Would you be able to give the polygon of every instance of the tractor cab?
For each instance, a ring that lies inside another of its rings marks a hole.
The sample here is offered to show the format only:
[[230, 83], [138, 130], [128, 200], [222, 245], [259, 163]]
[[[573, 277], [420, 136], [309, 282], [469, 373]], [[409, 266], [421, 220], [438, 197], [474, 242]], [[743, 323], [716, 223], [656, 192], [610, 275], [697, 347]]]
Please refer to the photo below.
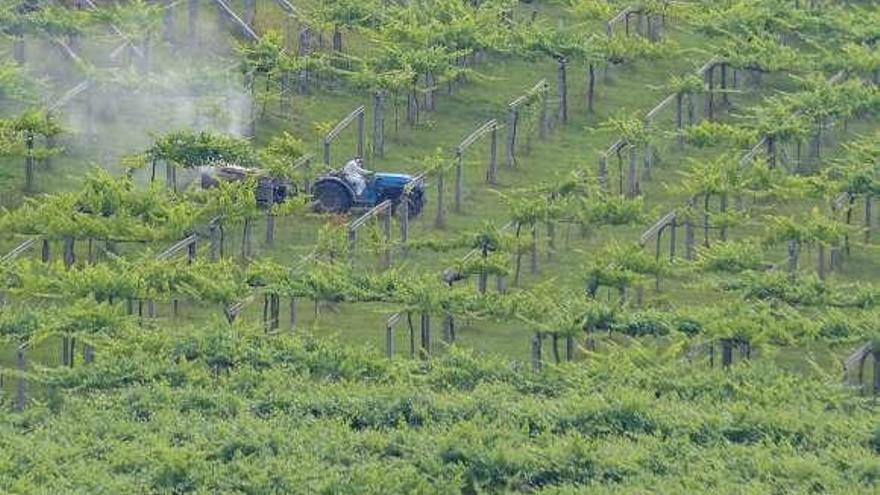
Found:
[[[354, 185], [348, 182], [341, 171], [334, 171], [317, 179], [312, 188], [318, 209], [328, 212], [344, 213], [353, 208], [371, 208], [387, 200], [392, 200], [396, 208], [403, 198], [405, 190], [414, 180], [412, 176], [406, 174], [378, 172], [364, 177], [366, 181], [366, 187], [361, 195], [356, 195]], [[424, 182], [421, 178], [417, 183], [412, 185], [407, 196], [409, 210], [411, 216], [417, 215], [421, 210], [424, 204]]]

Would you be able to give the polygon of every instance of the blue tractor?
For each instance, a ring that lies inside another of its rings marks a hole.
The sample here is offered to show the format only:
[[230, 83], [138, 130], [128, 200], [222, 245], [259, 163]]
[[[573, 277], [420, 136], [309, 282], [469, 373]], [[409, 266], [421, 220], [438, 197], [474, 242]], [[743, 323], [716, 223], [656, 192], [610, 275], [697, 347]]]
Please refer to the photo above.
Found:
[[424, 179], [417, 179], [413, 185], [413, 177], [405, 174], [385, 173], [374, 173], [367, 177], [366, 187], [361, 195], [357, 196], [354, 189], [341, 172], [336, 171], [320, 177], [315, 181], [312, 190], [313, 196], [317, 203], [317, 207], [320, 211], [336, 213], [345, 213], [354, 208], [371, 208], [387, 200], [391, 200], [395, 209], [399, 206], [404, 196], [404, 190], [408, 187], [410, 191], [406, 195], [407, 204], [410, 217], [417, 216], [422, 210], [426, 201]]

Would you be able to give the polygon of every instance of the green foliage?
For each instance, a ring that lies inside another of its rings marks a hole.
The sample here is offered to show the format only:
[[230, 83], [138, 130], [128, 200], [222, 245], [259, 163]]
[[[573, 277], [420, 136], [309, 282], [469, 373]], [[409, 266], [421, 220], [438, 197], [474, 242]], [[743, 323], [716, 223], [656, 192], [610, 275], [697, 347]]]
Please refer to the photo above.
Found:
[[679, 188], [691, 197], [706, 196], [711, 196], [731, 193], [742, 188], [744, 181], [744, 173], [739, 165], [739, 161], [734, 154], [724, 154], [714, 159], [704, 160], [690, 159], [691, 168], [683, 174], [683, 178], [680, 183]]
[[874, 72], [880, 69], [880, 54], [868, 44], [862, 44], [850, 42], [843, 45], [842, 49], [832, 53], [830, 52], [826, 54], [827, 60], [826, 64], [833, 70], [847, 70], [855, 72], [867, 78], [873, 77]]
[[[0, 427], [0, 481], [13, 491], [64, 490], [71, 486], [92, 490], [171, 492], [224, 492], [233, 487], [258, 492], [458, 493], [464, 487], [475, 492], [572, 493], [590, 486], [604, 494], [616, 490], [674, 492], [684, 486], [701, 491], [738, 479], [758, 465], [764, 475], [747, 478], [750, 489], [766, 493], [782, 486], [799, 493], [820, 485], [834, 491], [869, 491], [879, 476], [873, 464], [876, 420], [860, 403], [820, 376], [796, 376], [765, 362], [721, 372], [695, 369], [685, 361], [654, 356], [645, 349], [616, 349], [586, 365], [534, 374], [495, 359], [455, 350], [426, 364], [415, 361], [392, 362], [320, 340], [282, 336], [267, 338], [259, 331], [202, 327], [176, 333], [134, 332], [118, 352], [101, 354], [94, 365], [50, 372], [34, 372], [30, 379], [51, 385], [60, 395], [55, 414], [37, 403], [25, 414], [7, 414]], [[93, 438], [102, 438], [101, 455], [95, 455]], [[38, 467], [44, 472], [36, 482], [33, 473]], [[64, 464], [64, 474], [50, 467]]]
[[176, 261], [158, 260], [149, 254], [134, 260], [115, 258], [107, 263], [79, 266], [69, 270], [61, 261], [45, 263], [24, 259], [1, 267], [0, 276], [6, 290], [29, 297], [40, 296], [74, 299], [89, 298], [99, 301], [120, 301], [124, 299], [148, 299], [167, 300], [184, 296], [212, 303], [231, 304], [247, 293], [246, 277], [232, 262], [226, 261], [215, 263], [200, 260], [190, 263], [185, 260]]
[[489, 275], [505, 276], [511, 274], [511, 258], [509, 253], [496, 253], [492, 252], [484, 256], [474, 256], [465, 261], [458, 261], [456, 264], [457, 271], [464, 274], [479, 274], [484, 273]]
[[373, 17], [382, 9], [378, 2], [355, 0], [341, 0], [320, 4], [315, 10], [313, 14], [317, 20], [333, 27], [342, 27], [351, 28], [361, 26], [371, 26]]
[[796, 277], [777, 271], [759, 273], [749, 273], [741, 280], [726, 284], [725, 289], [741, 291], [746, 299], [782, 302], [794, 306], [826, 307], [868, 309], [875, 307], [880, 300], [880, 290], [872, 284], [830, 284], [821, 280], [816, 275], [800, 275]]
[[33, 345], [50, 337], [60, 335], [76, 336], [91, 342], [107, 343], [109, 338], [122, 336], [131, 331], [134, 325], [130, 318], [123, 315], [119, 307], [97, 302], [92, 298], [72, 299], [67, 305], [60, 307], [17, 307], [12, 311], [0, 313], [0, 341], [14, 345], [27, 344]]
[[724, 146], [740, 148], [745, 148], [752, 145], [757, 139], [757, 133], [750, 129], [745, 129], [739, 126], [726, 123], [709, 120], [704, 120], [697, 124], [684, 127], [682, 131], [683, 138], [685, 142], [693, 146], [700, 148], [719, 146]]
[[814, 207], [808, 216], [804, 217], [780, 216], [768, 216], [766, 220], [767, 226], [766, 243], [773, 244], [785, 241], [792, 241], [801, 244], [811, 244], [816, 243], [831, 244], [837, 242], [847, 230], [847, 225], [839, 221], [829, 218]]
[[571, 13], [579, 18], [590, 19], [598, 19], [605, 20], [614, 15], [616, 11], [620, 9], [619, 3], [607, 0], [567, 0], [565, 3]]
[[587, 198], [583, 200], [577, 217], [588, 225], [599, 226], [610, 226], [633, 225], [641, 223], [647, 220], [647, 215], [644, 209], [644, 201], [642, 197], [630, 199], [620, 195], [601, 195], [594, 198]]
[[646, 337], [650, 336], [659, 337], [669, 335], [674, 328], [673, 324], [669, 319], [670, 314], [654, 310], [642, 310], [644, 311], [630, 312], [623, 315], [622, 321], [617, 321], [611, 328], [612, 330], [631, 337]]
[[856, 139], [843, 145], [842, 153], [832, 162], [831, 166], [824, 170], [814, 183], [818, 189], [835, 193], [845, 192], [853, 195], [866, 194], [880, 195], [880, 132], [875, 132]]
[[256, 164], [256, 154], [248, 141], [239, 138], [202, 131], [181, 130], [169, 133], [157, 139], [152, 147], [147, 150], [148, 156], [153, 160], [162, 160], [188, 168], [195, 168], [204, 166], [227, 165], [252, 166]]
[[68, 12], [86, 12], [91, 18], [92, 23], [101, 23], [107, 25], [116, 25], [120, 31], [137, 38], [153, 35], [161, 29], [162, 23], [163, 8], [158, 5], [149, 3], [144, 0], [134, 0], [123, 4], [110, 5], [106, 8], [81, 10], [62, 9]]
[[4, 62], [0, 64], [0, 99], [7, 99], [30, 103], [36, 99], [37, 89], [41, 89], [39, 82], [32, 79], [23, 68], [11, 62]]
[[641, 115], [637, 114], [628, 115], [624, 114], [613, 116], [592, 130], [595, 131], [609, 131], [618, 136], [628, 145], [639, 146], [651, 143], [657, 137], [658, 131], [647, 122]]
[[6, 155], [23, 157], [32, 156], [39, 159], [48, 157], [61, 152], [61, 148], [46, 146], [38, 146], [34, 140], [38, 137], [45, 139], [54, 139], [65, 131], [54, 117], [48, 113], [36, 110], [28, 110], [10, 119], [0, 120], [0, 155]]
[[743, 241], [716, 242], [709, 247], [698, 247], [697, 266], [703, 270], [727, 273], [739, 273], [745, 271], [762, 269], [766, 266], [762, 261], [763, 250], [757, 242], [748, 239]]
[[271, 176], [282, 178], [297, 178], [299, 174], [296, 168], [299, 159], [306, 155], [306, 146], [301, 139], [286, 131], [284, 131], [274, 136], [267, 145], [259, 154], [261, 163], [264, 169], [268, 171]]
[[594, 298], [599, 287], [607, 287], [622, 290], [643, 281], [645, 276], [659, 276], [667, 272], [667, 263], [656, 259], [647, 253], [639, 245], [612, 242], [604, 247], [597, 257], [589, 263], [585, 270], [587, 278], [586, 284], [588, 294]]
[[771, 34], [758, 31], [752, 31], [741, 34], [731, 34], [724, 44], [718, 47], [717, 51], [720, 56], [734, 67], [764, 72], [771, 72], [783, 70], [798, 71], [806, 66], [804, 55], [794, 48], [779, 43], [777, 38]]
[[539, 222], [552, 220], [558, 218], [566, 212], [563, 200], [554, 198], [548, 196], [532, 194], [526, 191], [509, 194], [498, 192], [503, 202], [508, 205], [510, 212], [511, 219], [518, 228], [527, 225], [533, 225]]
[[705, 83], [700, 77], [694, 74], [687, 74], [682, 76], [676, 75], [671, 77], [667, 83], [661, 88], [678, 95], [699, 94], [705, 90]]
[[[324, 217], [313, 254], [296, 266], [262, 259], [249, 264], [157, 261], [150, 252], [70, 267], [19, 260], [0, 267], [0, 287], [14, 302], [0, 308], [0, 336], [11, 344], [37, 344], [56, 335], [74, 335], [98, 347], [98, 362], [71, 370], [30, 367], [26, 374], [3, 373], [9, 381], [26, 375], [31, 390], [50, 389], [48, 398], [37, 395], [25, 414], [9, 413], [0, 422], [0, 485], [9, 492], [214, 493], [699, 493], [734, 489], [750, 493], [869, 493], [878, 484], [876, 415], [826, 373], [781, 371], [765, 358], [720, 372], [682, 358], [684, 348], [697, 341], [732, 338], [749, 343], [805, 346], [813, 341], [853, 343], [877, 334], [875, 284], [845, 284], [761, 270], [764, 246], [755, 241], [720, 242], [700, 251], [696, 267], [720, 274], [722, 290], [683, 309], [650, 298], [644, 307], [590, 299], [556, 279], [485, 295], [407, 265], [377, 272], [361, 271], [343, 262], [349, 256], [344, 217]], [[303, 70], [345, 80], [348, 89], [419, 94], [429, 71], [439, 83], [478, 74], [460, 65], [465, 56], [491, 50], [493, 71], [510, 57], [567, 58], [574, 70], [667, 55], [674, 46], [633, 37], [586, 35], [587, 25], [542, 20], [559, 9], [554, 4], [523, 6], [512, 0], [388, 2], [348, 0], [298, 6], [311, 27], [354, 30], [353, 55], [317, 53], [303, 58], [286, 53], [287, 40], [267, 29], [258, 43], [243, 45], [238, 58], [244, 77], [273, 79]], [[387, 360], [321, 339], [266, 334], [241, 324], [158, 322], [133, 331], [134, 318], [123, 316], [122, 299], [190, 298], [220, 306], [265, 294], [345, 303], [381, 303], [408, 312], [501, 323], [524, 348], [532, 335], [582, 338], [585, 332], [610, 331], [582, 363], [545, 367], [543, 373], [450, 346], [421, 362]], [[686, 14], [702, 31], [725, 36], [717, 52], [736, 68], [806, 70], [837, 66], [809, 55], [827, 31], [828, 51], [842, 53], [863, 77], [874, 66], [867, 45], [880, 24], [873, 10], [822, 2], [819, 9], [766, 0], [613, 2], [562, 1], [580, 19], [605, 19], [625, 6]], [[224, 184], [215, 190], [175, 194], [95, 171], [78, 191], [30, 199], [23, 207], [0, 213], [0, 230], [54, 240], [64, 237], [149, 241], [177, 239], [218, 214], [230, 223], [257, 218], [253, 181]], [[503, 194], [516, 234], [490, 224], [438, 238], [416, 236], [407, 247], [437, 251], [477, 249], [477, 255], [454, 264], [461, 274], [509, 274], [513, 258], [531, 247], [528, 229], [544, 223], [573, 222], [594, 226], [638, 226], [647, 221], [643, 200], [596, 194], [581, 172]], [[810, 76], [796, 81], [800, 90], [775, 96], [725, 124], [705, 123], [684, 130], [687, 141], [701, 147], [745, 148], [762, 138], [802, 140], [835, 119], [873, 114], [877, 107], [876, 90], [854, 79], [831, 85]], [[307, 151], [296, 135], [282, 132], [256, 153], [245, 140], [182, 131], [161, 137], [153, 148], [122, 163], [132, 170], [161, 159], [182, 167], [258, 163], [272, 175], [296, 178], [295, 162]], [[709, 197], [791, 197], [804, 194], [806, 184], [759, 159], [745, 168], [734, 153], [695, 162], [676, 191], [703, 197], [713, 227], [733, 225], [746, 214], [709, 212]], [[162, 8], [139, 1], [83, 11], [44, 7], [39, 15], [50, 19], [35, 29], [37, 16], [0, 15], [2, 25], [60, 37], [115, 21], [137, 42], [156, 31]], [[600, 286], [624, 291], [670, 273], [673, 267], [632, 244], [613, 242], [586, 257], [583, 271], [573, 274], [594, 297]], [[876, 136], [865, 136], [811, 182], [823, 193], [877, 193]], [[770, 217], [766, 242], [834, 243], [846, 229], [817, 210], [808, 215]], [[614, 117], [603, 127], [639, 147], [659, 137], [638, 114]], [[45, 124], [45, 117], [22, 119], [23, 127], [1, 126], [0, 152], [21, 152], [22, 134]], [[88, 69], [91, 78], [117, 83], [144, 79], [137, 71]], [[543, 86], [526, 96], [524, 128], [535, 125], [536, 108], [551, 95]], [[667, 89], [684, 95], [704, 90], [699, 77], [672, 78]], [[63, 13], [105, 12], [96, 26], [60, 19]], [[451, 164], [439, 151], [423, 161], [427, 170], [440, 173]], [[291, 214], [307, 207], [306, 197], [272, 209], [274, 214]], [[679, 219], [694, 220], [696, 212], [676, 210]], [[532, 7], [540, 13], [534, 22], [523, 20]]]
[[216, 189], [196, 191], [188, 195], [171, 194], [162, 186], [153, 183], [146, 189], [135, 188], [131, 177], [114, 178], [104, 169], [95, 169], [86, 178], [82, 190], [75, 193], [62, 193], [26, 199], [24, 204], [12, 210], [0, 210], [0, 226], [4, 231], [30, 235], [40, 235], [47, 239], [60, 239], [65, 237], [101, 239], [115, 241], [145, 241], [178, 239], [195, 227], [221, 215], [231, 221], [251, 218], [258, 213], [253, 181], [221, 183]]
[[250, 80], [257, 75], [271, 77], [278, 72], [279, 68], [283, 65], [285, 56], [283, 35], [276, 31], [266, 31], [256, 43], [242, 43], [238, 45], [239, 56], [241, 60], [240, 72]]

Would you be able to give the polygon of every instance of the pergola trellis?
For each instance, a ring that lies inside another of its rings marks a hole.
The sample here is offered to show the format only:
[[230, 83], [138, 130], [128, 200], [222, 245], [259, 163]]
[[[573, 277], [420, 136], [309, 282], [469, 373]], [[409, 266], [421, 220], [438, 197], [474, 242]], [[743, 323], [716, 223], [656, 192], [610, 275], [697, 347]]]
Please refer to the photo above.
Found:
[[[17, 347], [16, 352], [17, 367], [19, 374], [17, 389], [16, 408], [20, 411], [24, 409], [27, 399], [27, 380], [25, 374], [27, 370], [26, 350], [30, 347], [27, 342]], [[185, 250], [190, 263], [194, 261], [197, 252], [198, 234], [192, 234], [177, 242], [156, 257], [160, 260], [170, 259]], [[95, 83], [90, 77], [79, 83], [46, 106], [47, 113], [51, 113], [59, 110], [81, 94], [90, 92]], [[111, 51], [110, 58], [114, 59], [122, 49], [127, 48], [144, 60], [148, 55], [139, 48], [116, 26], [111, 23], [110, 28], [114, 34], [126, 39], [119, 47]], [[0, 263], [5, 263], [13, 260], [35, 247], [41, 238], [33, 237], [25, 240], [8, 253], [0, 257]], [[246, 35], [255, 40], [260, 39], [251, 29], [248, 33], [248, 27], [223, 0], [214, 0], [221, 5], [229, 16], [241, 24]], [[222, 254], [222, 227], [219, 217], [210, 222], [212, 254], [216, 253], [215, 232], [220, 232], [219, 245]], [[83, 60], [73, 48], [62, 40], [54, 38], [51, 41], [59, 45], [65, 55], [77, 64]], [[69, 266], [74, 262], [73, 253], [74, 237], [64, 237], [64, 263]], [[65, 365], [72, 365], [74, 348], [72, 343], [65, 339], [63, 343], [63, 359]], [[89, 364], [95, 360], [94, 348], [86, 344], [84, 351], [84, 361]], [[41, 257], [44, 262], [49, 260], [49, 240], [42, 239]], [[309, 155], [301, 158], [294, 164], [294, 168], [305, 165], [308, 170], [313, 157]], [[77, 1], [77, 7], [81, 9], [84, 4], [93, 9], [99, 8], [90, 0]], [[147, 301], [147, 309], [150, 317], [155, 316], [155, 306], [153, 301]], [[196, 16], [192, 13], [197, 10], [198, 2], [190, 0], [191, 22]], [[166, 16], [174, 4], [164, 5]], [[286, 0], [277, 0], [283, 5], [290, 5]], [[129, 313], [132, 313], [132, 301], [129, 301]], [[305, 188], [309, 189], [309, 180], [307, 176]], [[191, 23], [191, 31], [196, 27]]]
[[[386, 354], [388, 358], [393, 358], [396, 352], [396, 329], [405, 316], [410, 331], [409, 336], [410, 357], [415, 357], [420, 350], [424, 356], [430, 355], [432, 348], [431, 323], [431, 315], [428, 313], [420, 313], [419, 332], [419, 338], [418, 347], [415, 332], [415, 328], [412, 322], [412, 313], [407, 311], [399, 311], [387, 318], [385, 324], [385, 342]], [[454, 341], [454, 332], [453, 327], [447, 326], [445, 337], [446, 341], [450, 343]]]
[[353, 264], [358, 238], [358, 230], [368, 223], [367, 222], [382, 215], [384, 239], [383, 267], [390, 267], [392, 260], [391, 246], [392, 234], [393, 202], [390, 200], [385, 200], [369, 210], [358, 218], [349, 223], [347, 228], [348, 234], [348, 239], [349, 259]]
[[[677, 230], [678, 223], [677, 213], [673, 210], [662, 217], [653, 225], [640, 235], [639, 245], [644, 248], [651, 239], [655, 239], [656, 243], [655, 248], [655, 259], [659, 261], [661, 256], [662, 240], [664, 233], [669, 229], [669, 257], [670, 261], [674, 260], [676, 256]], [[659, 275], [656, 279], [656, 288], [659, 290], [660, 280]], [[685, 224], [688, 229], [693, 228], [691, 223], [689, 221]], [[687, 251], [692, 251], [693, 247], [689, 246]], [[693, 235], [689, 237], [693, 241]]]
[[659, 37], [657, 30], [657, 26], [665, 26], [666, 20], [666, 16], [652, 11], [643, 6], [628, 6], [620, 11], [606, 23], [606, 32], [608, 37], [613, 37], [616, 26], [623, 22], [626, 35], [631, 35], [631, 18], [635, 16], [637, 21], [635, 33], [644, 36], [651, 41], [656, 41]]
[[[873, 357], [873, 378], [872, 393], [875, 395], [880, 395], [880, 349], [874, 341], [866, 343], [853, 352], [843, 363], [844, 379], [847, 383], [860, 387], [864, 387], [864, 370], [868, 357]], [[852, 379], [853, 371], [855, 371], [857, 383], [853, 383]]]
[[[609, 178], [608, 162], [609, 156], [616, 155], [618, 159], [618, 168], [620, 173], [618, 190], [619, 194], [625, 194], [629, 197], [634, 197], [640, 194], [640, 184], [637, 146], [627, 142], [625, 138], [619, 137], [599, 156], [599, 179], [602, 189], [607, 191]], [[673, 92], [662, 100], [645, 115], [644, 124], [646, 128], [650, 128], [661, 111], [674, 102], [676, 102], [676, 129], [680, 137], [684, 126], [683, 123], [682, 94]], [[654, 161], [654, 154], [655, 148], [649, 140], [644, 145], [641, 175], [647, 180], [651, 178]], [[701, 77], [706, 77], [706, 74], [713, 71], [715, 67], [724, 64], [719, 58], [713, 57], [697, 70], [696, 74]], [[623, 173], [623, 151], [628, 151], [628, 165], [627, 174]], [[626, 179], [626, 187], [624, 187], [624, 179]], [[707, 94], [707, 99], [711, 97]]]
[[[409, 238], [410, 206], [410, 195], [413, 189], [419, 184], [424, 181], [427, 176], [427, 172], [421, 172], [412, 178], [412, 179], [404, 188], [399, 200], [400, 216], [401, 243], [403, 247], [403, 254], [407, 255], [407, 245]], [[440, 183], [438, 189], [438, 195], [442, 198], [442, 183]], [[438, 212], [442, 212], [442, 205], [438, 202]]]
[[[16, 346], [16, 393], [15, 408], [19, 413], [25, 409], [27, 402], [27, 351], [31, 346], [29, 342], [25, 342]], [[13, 261], [33, 248], [42, 240], [41, 257], [43, 262], [49, 262], [49, 245], [48, 240], [37, 237], [32, 237], [25, 240], [0, 258], [0, 265]], [[75, 346], [72, 338], [65, 336], [62, 340], [62, 365], [67, 366], [73, 366], [75, 355]], [[94, 348], [89, 345], [85, 345], [83, 351], [83, 358], [86, 365], [94, 362], [95, 355]], [[74, 261], [67, 251], [67, 246], [72, 244], [65, 241], [65, 265], [70, 266]], [[4, 380], [4, 375], [0, 369], [0, 388], [2, 388]], [[0, 291], [0, 304], [5, 304], [5, 295]]]
[[29, 238], [24, 241], [11, 250], [10, 252], [0, 258], [0, 265], [5, 263], [13, 260], [33, 247], [39, 239], [37, 238]]
[[640, 246], [644, 247], [652, 238], [656, 240], [655, 256], [659, 261], [661, 252], [662, 235], [669, 228], [670, 234], [669, 254], [670, 260], [674, 260], [676, 255], [676, 242], [678, 222], [677, 219], [677, 212], [671, 211], [662, 217], [654, 224], [642, 233], [639, 242]]
[[[755, 146], [750, 149], [742, 158], [740, 162], [742, 166], [747, 166], [758, 156], [761, 151], [766, 149], [771, 169], [775, 166], [776, 158], [776, 150], [779, 144], [774, 136], [763, 135]], [[845, 70], [840, 70], [829, 78], [826, 83], [830, 85], [836, 84], [842, 80], [847, 74]], [[801, 109], [794, 113], [795, 116], [802, 114], [805, 110]]]
[[497, 138], [498, 124], [495, 119], [491, 119], [476, 129], [459, 144], [456, 148], [455, 183], [455, 211], [460, 213], [461, 207], [463, 164], [464, 153], [477, 141], [484, 136], [490, 134], [490, 152], [489, 161], [486, 173], [486, 181], [493, 185], [497, 184]]
[[[608, 157], [611, 155], [616, 155], [618, 160], [619, 180], [618, 192], [623, 196], [624, 192], [629, 199], [639, 194], [640, 186], [638, 178], [637, 149], [635, 145], [630, 145], [622, 139], [618, 139], [606, 150], [600, 154], [599, 163], [599, 179], [600, 185], [603, 190], [607, 191], [609, 174], [608, 169]], [[629, 165], [628, 172], [624, 175], [623, 164], [623, 156], [622, 154], [624, 150], [628, 150], [629, 158]], [[626, 189], [624, 186], [624, 177], [628, 178]]]
[[199, 235], [194, 233], [176, 242], [171, 246], [157, 255], [155, 259], [162, 261], [170, 260], [171, 259], [178, 254], [186, 250], [188, 263], [192, 263], [196, 257]]
[[[19, 244], [6, 254], [0, 257], [0, 265], [1, 265], [14, 260], [34, 247], [40, 239], [36, 237], [32, 237], [25, 240]], [[43, 261], [47, 261], [48, 254], [47, 251], [47, 245], [44, 240], [43, 247]], [[6, 296], [4, 292], [0, 291], [0, 306], [4, 305], [6, 301]]]
[[[280, 325], [280, 300], [281, 296], [278, 293], [264, 293], [263, 322], [266, 328], [267, 332], [277, 330]], [[236, 302], [223, 307], [223, 313], [228, 323], [232, 324], [246, 307], [250, 303], [255, 299], [257, 292], [255, 288], [251, 287], [250, 292]], [[289, 299], [289, 313], [290, 329], [295, 330], [298, 323], [298, 297], [292, 294]], [[307, 263], [313, 261], [317, 254], [317, 250], [301, 258], [300, 263], [292, 270], [297, 270]], [[319, 299], [315, 299], [315, 310], [317, 314], [318, 309]]]
[[[156, 257], [157, 260], [164, 261], [170, 260], [185, 250], [187, 257], [187, 263], [191, 264], [195, 261], [197, 254], [198, 241], [200, 236], [196, 233], [192, 233], [186, 237], [176, 242], [168, 248], [161, 252]], [[151, 300], [147, 300], [148, 317], [155, 317], [155, 302]], [[179, 312], [179, 301], [176, 297], [172, 299], [173, 314], [177, 316]], [[133, 313], [131, 305], [132, 301], [129, 301], [129, 314]]]
[[[417, 351], [415, 336], [415, 331], [411, 323], [411, 313], [400, 311], [391, 315], [386, 321], [385, 327], [386, 353], [390, 359], [395, 353], [396, 326], [400, 323], [402, 316], [406, 314], [410, 327], [410, 354], [414, 357]], [[431, 315], [423, 312], [420, 316], [420, 327], [421, 349], [428, 355], [431, 351]], [[451, 315], [446, 315], [443, 327], [445, 341], [451, 343], [456, 340], [455, 321]], [[450, 288], [455, 281], [465, 278], [451, 268], [448, 268], [442, 273]], [[485, 293], [488, 285], [488, 274], [484, 272], [479, 275], [478, 282], [478, 289], [481, 293]], [[480, 248], [473, 248], [461, 258], [462, 263], [481, 253]], [[501, 293], [504, 289], [504, 277], [498, 274], [497, 281], [497, 290]], [[513, 227], [513, 222], [509, 222], [499, 229], [503, 232]]]
[[214, 0], [221, 12], [236, 23], [240, 28], [243, 34], [253, 41], [259, 41], [260, 38], [248, 23], [236, 14], [224, 0]]
[[541, 98], [539, 134], [542, 139], [546, 136], [549, 131], [548, 108], [548, 95], [549, 87], [546, 80], [542, 79], [536, 84], [522, 95], [512, 101], [508, 104], [507, 119], [507, 133], [506, 154], [505, 163], [507, 168], [513, 168], [516, 161], [516, 148], [518, 124], [523, 105], [527, 104], [536, 96]]
[[[91, 114], [91, 89], [93, 82], [91, 78], [86, 78], [52, 102], [45, 105], [46, 114], [50, 116], [77, 96], [85, 92], [89, 98], [87, 102], [87, 113]], [[142, 59], [146, 58], [145, 54], [132, 43], [117, 26], [111, 23], [110, 27], [114, 34], [126, 40], [117, 48], [112, 50], [109, 57], [112, 61], [121, 49], [129, 46]], [[69, 44], [57, 37], [50, 37], [49, 40], [60, 47], [62, 52], [76, 65], [81, 65], [84, 61]], [[15, 40], [14, 57], [18, 63], [23, 64], [24, 60], [23, 54], [24, 46], [22, 37], [17, 36]], [[34, 172], [33, 158], [29, 155], [26, 170], [26, 178], [27, 190], [32, 188]], [[84, 3], [91, 9], [98, 8], [91, 0], [87, 1], [77, 4], [77, 8], [82, 8]], [[88, 118], [86, 134], [90, 136], [94, 135], [91, 118]], [[49, 138], [47, 144], [52, 145], [55, 138]]]
[[340, 121], [323, 139], [323, 156], [325, 165], [331, 167], [331, 147], [333, 143], [343, 131], [347, 129], [353, 122], [357, 121], [357, 157], [365, 159], [364, 153], [365, 135], [365, 106], [361, 105]]
[[[836, 197], [831, 203], [832, 211], [836, 214], [843, 212], [845, 221], [847, 225], [851, 225], [853, 221], [853, 216], [857, 200], [859, 195], [853, 194], [849, 192], [843, 192]], [[871, 238], [873, 223], [873, 196], [869, 194], [862, 194], [864, 201], [864, 238], [865, 242], [870, 242]], [[842, 247], [832, 247], [830, 265], [831, 270], [841, 269], [844, 255], [850, 255], [850, 243], [849, 234], [845, 234], [843, 238]]]
[[[37, 242], [41, 242], [41, 261], [45, 263], [50, 260], [51, 254], [50, 239], [39, 237], [32, 237], [23, 241], [4, 256], [0, 257], [0, 264], [12, 261], [33, 248]], [[61, 239], [62, 243], [62, 256], [65, 266], [70, 266], [74, 264], [75, 260], [75, 250], [76, 238], [72, 236], [65, 236]], [[92, 239], [88, 238], [90, 261], [93, 255], [92, 246]]]

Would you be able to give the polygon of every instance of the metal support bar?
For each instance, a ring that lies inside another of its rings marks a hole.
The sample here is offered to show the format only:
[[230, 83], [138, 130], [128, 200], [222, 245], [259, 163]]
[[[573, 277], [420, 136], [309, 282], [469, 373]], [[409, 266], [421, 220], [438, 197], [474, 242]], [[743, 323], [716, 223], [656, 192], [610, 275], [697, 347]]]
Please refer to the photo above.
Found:
[[488, 184], [497, 184], [497, 131], [498, 125], [496, 119], [491, 119], [480, 126], [464, 139], [456, 148], [455, 207], [455, 212], [460, 212], [461, 204], [462, 176], [462, 165], [464, 153], [479, 139], [485, 135], [491, 133], [490, 152], [490, 157], [486, 176]]
[[239, 25], [243, 33], [253, 41], [259, 41], [260, 37], [256, 34], [250, 26], [236, 14], [224, 0], [214, 0], [225, 14]]
[[508, 104], [508, 120], [507, 127], [508, 135], [506, 149], [506, 168], [512, 168], [515, 163], [515, 152], [517, 125], [520, 107], [537, 94], [541, 94], [545, 98], [549, 87], [546, 80], [542, 79], [531, 88]]
[[674, 223], [676, 219], [676, 211], [671, 211], [665, 215], [652, 226], [644, 232], [640, 238], [640, 246], [644, 247], [650, 239], [657, 235], [664, 228], [669, 225]]
[[456, 213], [460, 213], [461, 209], [463, 180], [463, 157], [460, 149], [456, 151], [455, 164], [454, 198], [454, 209]]
[[31, 238], [26, 240], [20, 244], [0, 259], [0, 264], [13, 260], [28, 250], [36, 244], [38, 240], [37, 238]]
[[394, 314], [386, 320], [386, 354], [388, 358], [392, 358], [394, 356], [396, 348], [396, 338], [395, 334], [396, 326], [402, 317], [402, 313], [400, 312]]
[[198, 234], [193, 234], [177, 242], [167, 249], [156, 256], [157, 260], [169, 260], [171, 257], [185, 249], [190, 249], [191, 247], [196, 245], [198, 238]]
[[[386, 243], [390, 243], [391, 233], [391, 215], [393, 204], [391, 200], [386, 200], [372, 208], [349, 224], [348, 229], [349, 258], [353, 262], [357, 240], [357, 230], [365, 224], [366, 222], [382, 213], [386, 213], [385, 222], [385, 231]], [[386, 249], [385, 258], [390, 265], [390, 246]]]
[[369, 210], [349, 224], [349, 230], [354, 230], [359, 228], [370, 219], [392, 208], [392, 200], [385, 200]]
[[363, 159], [365, 128], [365, 106], [361, 105], [344, 118], [325, 136], [323, 141], [324, 153], [324, 163], [329, 166], [331, 157], [330, 152], [331, 145], [346, 128], [357, 118], [358, 120], [358, 156]]

